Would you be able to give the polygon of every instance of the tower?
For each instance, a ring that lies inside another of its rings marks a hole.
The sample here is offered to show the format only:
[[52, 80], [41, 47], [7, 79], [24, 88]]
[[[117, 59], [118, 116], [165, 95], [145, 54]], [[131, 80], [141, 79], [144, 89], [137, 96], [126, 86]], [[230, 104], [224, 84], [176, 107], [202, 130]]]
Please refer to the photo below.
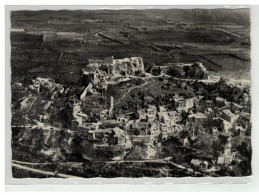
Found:
[[113, 109], [114, 100], [112, 96], [110, 96], [110, 107], [109, 114], [111, 114]]
[[111, 98], [110, 102], [111, 100], [110, 105], [110, 110], [114, 109], [113, 108], [114, 98], [112, 96], [109, 98]]

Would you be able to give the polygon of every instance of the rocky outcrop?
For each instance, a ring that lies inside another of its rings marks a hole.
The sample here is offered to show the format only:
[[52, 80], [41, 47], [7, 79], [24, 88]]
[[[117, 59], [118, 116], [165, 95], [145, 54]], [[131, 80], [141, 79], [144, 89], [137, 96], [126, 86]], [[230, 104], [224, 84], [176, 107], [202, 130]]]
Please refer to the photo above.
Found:
[[[33, 163], [33, 161], [42, 161], [46, 162], [47, 161], [54, 162], [62, 160], [66, 160], [70, 158], [70, 155], [77, 154], [79, 150], [79, 146], [76, 140], [78, 139], [76, 134], [67, 131], [54, 129], [34, 128], [17, 127], [13, 127], [12, 130], [13, 133], [12, 138], [13, 142], [12, 147], [14, 152], [13, 153], [14, 159], [17, 158], [17, 154], [22, 153], [26, 154], [28, 156], [32, 156], [36, 159], [31, 159]], [[24, 160], [23, 158], [19, 160]]]
[[209, 74], [208, 73], [206, 69], [202, 64], [203, 63], [196, 62], [196, 64], [195, 62], [193, 66], [192, 66], [194, 74], [192, 75], [189, 76], [191, 77], [203, 79], [208, 79]]
[[181, 78], [201, 79], [208, 79], [209, 74], [208, 73], [205, 67], [200, 62], [196, 62], [193, 64], [184, 64], [180, 63], [174, 64], [169, 64], [167, 67], [166, 65], [167, 69], [166, 74], [167, 74], [174, 77]]
[[[30, 162], [66, 162], [71, 160], [80, 161], [82, 160], [82, 158], [91, 160], [92, 159], [112, 160], [114, 158], [122, 159], [127, 153], [127, 151], [131, 148], [131, 144], [93, 144], [93, 142], [88, 141], [86, 137], [78, 135], [77, 133], [73, 131], [60, 129], [56, 128], [46, 128], [16, 127], [12, 127], [12, 137], [13, 159], [24, 161], [26, 161], [26, 158], [30, 158]], [[18, 156], [23, 152], [23, 156]]]

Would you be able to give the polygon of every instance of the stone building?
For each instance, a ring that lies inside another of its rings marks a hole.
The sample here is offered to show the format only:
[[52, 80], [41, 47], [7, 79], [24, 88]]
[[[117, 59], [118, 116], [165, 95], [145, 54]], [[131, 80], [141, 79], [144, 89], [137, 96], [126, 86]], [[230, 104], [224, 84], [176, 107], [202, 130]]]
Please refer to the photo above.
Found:
[[237, 120], [238, 116], [234, 114], [229, 110], [226, 109], [222, 111], [222, 118], [231, 123], [233, 123]]

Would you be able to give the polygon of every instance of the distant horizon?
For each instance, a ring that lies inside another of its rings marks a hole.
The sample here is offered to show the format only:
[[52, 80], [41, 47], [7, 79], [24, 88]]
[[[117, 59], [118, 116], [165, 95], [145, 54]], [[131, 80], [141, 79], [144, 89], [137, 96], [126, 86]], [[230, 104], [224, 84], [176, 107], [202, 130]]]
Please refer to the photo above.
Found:
[[184, 8], [170, 8], [166, 9], [160, 8], [148, 8], [144, 9], [122, 8], [118, 9], [108, 8], [101, 8], [97, 9], [49, 9], [31, 10], [15, 10], [11, 12], [22, 11], [30, 11], [34, 12], [39, 11], [121, 11], [126, 10], [124, 11], [133, 10], [141, 10], [139, 11], [148, 10], [182, 10], [223, 10], [221, 9], [228, 10], [250, 10], [250, 8]]
[[[85, 11], [92, 10], [172, 10], [176, 9], [180, 10], [191, 9], [224, 9], [228, 10], [239, 9], [250, 9], [250, 6], [240, 6], [236, 5], [228, 6], [208, 5], [179, 5], [181, 6], [163, 5], [159, 6], [159, 5], [152, 6], [146, 5], [128, 5], [122, 6], [118, 5], [97, 5], [99, 6], [93, 5], [89, 5], [85, 6], [88, 8], [83, 8], [81, 7], [85, 5], [80, 6], [76, 5], [65, 5], [57, 6], [53, 5], [47, 6], [43, 5], [43, 6], [39, 5], [39, 6], [32, 6], [32, 7], [28, 9], [28, 6], [22, 6], [8, 5], [5, 7], [18, 8], [17, 11], [60, 11], [65, 10], [70, 11], [74, 11], [83, 10], [81, 11], [87, 10]], [[26, 7], [27, 9], [22, 10], [22, 7]], [[69, 7], [69, 10], [64, 8]], [[37, 7], [41, 8], [37, 10]], [[13, 10], [11, 11], [15, 11], [17, 10]]]

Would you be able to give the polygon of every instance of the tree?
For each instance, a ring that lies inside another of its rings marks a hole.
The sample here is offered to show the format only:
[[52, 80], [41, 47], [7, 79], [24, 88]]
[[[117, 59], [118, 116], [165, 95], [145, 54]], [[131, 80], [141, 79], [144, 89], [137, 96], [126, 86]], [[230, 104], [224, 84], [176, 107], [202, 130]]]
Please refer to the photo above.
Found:
[[249, 162], [251, 159], [251, 150], [248, 149], [248, 145], [247, 142], [242, 141], [240, 145], [238, 145], [236, 149], [240, 152], [240, 154], [248, 158]]
[[232, 128], [233, 137], [239, 136], [241, 131], [239, 130], [241, 129], [237, 129], [237, 130], [234, 128]]
[[220, 143], [218, 141], [214, 140], [213, 141], [211, 145], [211, 147], [213, 151], [213, 157], [217, 158], [219, 154], [220, 150]]
[[224, 135], [220, 135], [222, 134], [218, 135], [218, 137], [220, 141], [220, 145], [222, 146], [226, 144], [228, 139], [228, 136]]

